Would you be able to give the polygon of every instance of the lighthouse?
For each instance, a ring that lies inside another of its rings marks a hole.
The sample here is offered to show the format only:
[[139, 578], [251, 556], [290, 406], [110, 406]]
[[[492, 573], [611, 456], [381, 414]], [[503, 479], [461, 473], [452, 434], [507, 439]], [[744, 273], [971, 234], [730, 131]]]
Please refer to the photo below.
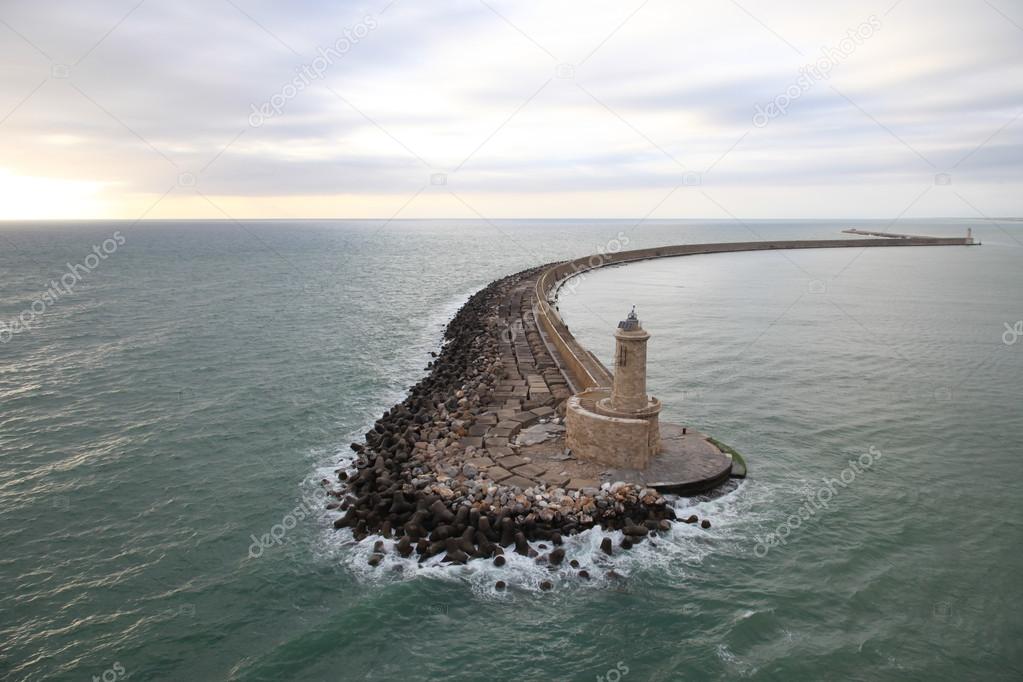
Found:
[[648, 398], [646, 392], [646, 348], [650, 334], [643, 329], [633, 307], [626, 319], [620, 322], [615, 332], [616, 346], [614, 375], [610, 407], [617, 412], [643, 411], [648, 405]]
[[580, 456], [618, 467], [633, 469], [645, 469], [650, 461], [660, 450], [661, 443], [659, 423], [660, 401], [646, 393], [647, 343], [652, 336], [643, 328], [634, 308], [614, 331], [615, 344], [614, 373], [610, 387], [589, 389], [569, 399], [566, 410], [567, 444]]

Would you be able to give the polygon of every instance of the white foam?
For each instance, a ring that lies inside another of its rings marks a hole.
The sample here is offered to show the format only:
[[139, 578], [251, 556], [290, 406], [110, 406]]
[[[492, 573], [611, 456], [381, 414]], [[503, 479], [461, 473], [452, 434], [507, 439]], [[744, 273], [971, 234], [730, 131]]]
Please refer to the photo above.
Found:
[[[491, 559], [474, 559], [464, 565], [443, 563], [443, 553], [420, 563], [416, 557], [402, 558], [395, 550], [396, 542], [375, 534], [356, 542], [350, 529], [334, 530], [330, 527], [340, 512], [326, 512], [324, 520], [325, 530], [317, 541], [325, 560], [341, 562], [359, 580], [369, 585], [421, 579], [467, 582], [479, 596], [502, 599], [513, 598], [516, 592], [538, 592], [542, 581], [549, 580], [556, 590], [613, 587], [619, 580], [611, 572], [623, 578], [652, 569], [681, 579], [698, 568], [706, 558], [717, 552], [735, 553], [752, 551], [747, 529], [757, 515], [751, 512], [757, 503], [756, 487], [746, 482], [734, 490], [715, 499], [668, 498], [680, 519], [695, 514], [712, 522], [710, 529], [675, 521], [669, 531], [653, 534], [629, 550], [620, 549], [623, 533], [595, 528], [563, 538], [564, 562], [558, 567], [549, 566], [505, 548], [505, 565], [497, 568]], [[375, 568], [368, 563], [376, 541], [384, 541], [384, 559]], [[555, 548], [550, 541], [534, 541], [529, 544], [542, 556]], [[615, 555], [607, 556], [600, 548], [603, 538], [611, 538]], [[507, 583], [508, 591], [499, 591], [494, 586], [499, 579]], [[586, 570], [591, 575], [589, 580], [578, 577], [578, 570]], [[578, 569], [569, 565], [573, 559], [579, 563]]]

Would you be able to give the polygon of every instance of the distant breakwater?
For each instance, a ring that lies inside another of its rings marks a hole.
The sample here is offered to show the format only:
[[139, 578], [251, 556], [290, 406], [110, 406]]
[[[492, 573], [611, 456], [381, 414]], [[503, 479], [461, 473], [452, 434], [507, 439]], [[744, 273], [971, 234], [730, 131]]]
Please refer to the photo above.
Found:
[[[378, 565], [390, 550], [405, 558], [416, 554], [421, 561], [442, 554], [444, 562], [464, 563], [472, 559], [490, 559], [502, 566], [506, 549], [554, 566], [563, 562], [562, 537], [596, 527], [624, 531], [619, 548], [628, 549], [652, 534], [669, 530], [676, 517], [666, 498], [655, 490], [621, 482], [572, 486], [536, 470], [516, 454], [515, 434], [537, 422], [561, 421], [565, 400], [575, 392], [610, 383], [610, 372], [574, 338], [551, 303], [559, 284], [576, 274], [603, 266], [661, 257], [775, 249], [966, 245], [972, 242], [959, 238], [917, 238], [909, 239], [857, 239], [750, 242], [667, 246], [592, 256], [532, 268], [497, 280], [473, 295], [448, 324], [441, 349], [428, 366], [428, 374], [410, 389], [407, 398], [386, 411], [366, 434], [364, 443], [352, 443], [355, 465], [337, 470], [339, 487], [324, 479], [334, 499], [327, 507], [337, 513], [333, 527], [350, 531], [356, 542], [378, 535], [369, 562]], [[554, 549], [541, 555], [529, 543], [547, 541]], [[618, 551], [606, 537], [600, 547], [607, 555]], [[711, 523], [692, 516], [683, 520], [707, 528]]]

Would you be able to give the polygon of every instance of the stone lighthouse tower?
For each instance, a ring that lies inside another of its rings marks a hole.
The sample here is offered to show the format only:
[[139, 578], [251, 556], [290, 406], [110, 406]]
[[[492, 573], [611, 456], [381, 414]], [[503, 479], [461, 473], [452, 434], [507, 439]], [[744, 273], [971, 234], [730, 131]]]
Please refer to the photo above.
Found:
[[616, 348], [614, 373], [611, 387], [591, 389], [570, 398], [566, 410], [567, 442], [570, 448], [584, 457], [619, 467], [644, 470], [652, 457], [660, 451], [659, 415], [661, 402], [646, 394], [646, 377], [647, 343], [651, 335], [643, 329], [634, 309], [615, 331]]
[[648, 398], [646, 392], [646, 345], [651, 335], [643, 329], [633, 307], [626, 319], [620, 322], [615, 333], [616, 344], [615, 363], [612, 393], [609, 407], [617, 412], [637, 412], [648, 408]]

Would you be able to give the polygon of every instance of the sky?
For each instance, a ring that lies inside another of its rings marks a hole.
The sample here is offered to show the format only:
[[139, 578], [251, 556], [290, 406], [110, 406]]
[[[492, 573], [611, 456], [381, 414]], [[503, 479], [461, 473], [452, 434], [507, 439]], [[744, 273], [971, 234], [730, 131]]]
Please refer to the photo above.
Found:
[[1003, 217], [1023, 214], [1023, 0], [867, 0], [823, 3], [709, 0], [528, 1], [460, 0], [295, 1], [241, 0], [0, 0], [0, 219], [317, 218], [802, 218]]

